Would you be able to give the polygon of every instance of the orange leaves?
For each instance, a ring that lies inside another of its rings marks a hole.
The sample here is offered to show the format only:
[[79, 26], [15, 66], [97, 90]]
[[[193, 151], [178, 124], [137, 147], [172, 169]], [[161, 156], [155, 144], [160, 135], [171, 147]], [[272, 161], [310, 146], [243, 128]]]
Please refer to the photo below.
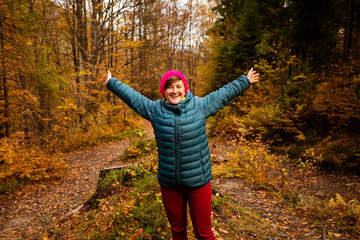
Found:
[[271, 175], [275, 171], [279, 171], [280, 167], [279, 158], [274, 155], [270, 154], [268, 150], [260, 143], [250, 143], [242, 139], [235, 143], [235, 150], [231, 153], [228, 154], [228, 161], [220, 165], [213, 165], [213, 172], [215, 176], [221, 175], [225, 177], [235, 177], [260, 184], [275, 184], [276, 178], [272, 178]]
[[52, 177], [57, 177], [61, 176], [66, 168], [66, 163], [62, 160], [60, 160], [59, 155], [52, 155], [36, 147], [31, 147], [26, 143], [25, 134], [20, 132], [16, 134], [11, 138], [3, 138], [0, 142], [0, 160], [3, 162], [0, 166], [0, 182], [4, 183], [8, 180], [17, 181], [32, 180], [30, 181], [44, 179]]
[[144, 230], [143, 232], [143, 228], [140, 228], [136, 230], [134, 234], [130, 236], [129, 240], [132, 240], [141, 239], [141, 235], [142, 237]]
[[360, 118], [359, 95], [357, 90], [360, 85], [360, 78], [353, 74], [353, 69], [350, 69], [351, 65], [345, 66], [333, 65], [329, 70], [329, 71], [319, 76], [319, 83], [317, 87], [317, 91], [313, 103], [314, 110], [328, 117], [328, 118], [333, 128], [347, 127], [349, 123], [348, 120], [351, 118]]
[[55, 152], [65, 152], [75, 150], [84, 147], [98, 144], [106, 140], [123, 138], [122, 134], [127, 131], [139, 127], [139, 123], [138, 119], [131, 115], [127, 117], [126, 122], [121, 114], [119, 113], [122, 108], [116, 107], [112, 107], [108, 105], [99, 109], [98, 116], [93, 115], [89, 115], [81, 120], [80, 117], [84, 115], [85, 107], [79, 107], [73, 103], [70, 99], [63, 99], [64, 103], [63, 105], [58, 107], [59, 112], [54, 117], [49, 134], [44, 139], [46, 142], [47, 148]]

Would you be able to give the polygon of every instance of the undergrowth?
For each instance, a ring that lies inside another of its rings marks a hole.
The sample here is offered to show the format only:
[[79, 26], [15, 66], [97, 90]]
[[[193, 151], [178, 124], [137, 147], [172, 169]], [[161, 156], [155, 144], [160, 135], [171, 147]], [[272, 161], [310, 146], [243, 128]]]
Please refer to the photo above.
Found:
[[345, 201], [341, 195], [336, 192], [336, 198], [327, 199], [321, 199], [308, 194], [313, 190], [317, 190], [315, 186], [317, 179], [314, 173], [315, 167], [317, 162], [321, 156], [316, 155], [313, 148], [306, 149], [300, 158], [295, 161], [291, 161], [285, 156], [279, 156], [272, 154], [264, 144], [259, 141], [250, 141], [243, 139], [234, 139], [232, 149], [227, 155], [227, 158], [219, 164], [213, 164], [213, 173], [215, 177], [222, 178], [238, 178], [254, 184], [265, 186], [269, 191], [270, 194], [278, 196], [281, 200], [288, 203], [293, 207], [294, 211], [300, 211], [313, 223], [315, 227], [330, 229], [329, 234], [335, 236], [342, 236], [359, 237], [360, 223], [360, 206], [357, 200], [351, 200]]
[[110, 125], [97, 126], [96, 123], [88, 126], [86, 130], [81, 130], [74, 132], [64, 127], [57, 126], [53, 126], [53, 131], [47, 136], [42, 139], [39, 146], [33, 143], [24, 132], [16, 132], [9, 139], [7, 137], [0, 139], [0, 194], [17, 190], [29, 183], [37, 181], [37, 182], [62, 177], [67, 173], [67, 163], [63, 156], [65, 152], [73, 151], [91, 146], [100, 144], [107, 141], [116, 140], [120, 140], [132, 136], [137, 136], [142, 135], [138, 121], [126, 122], [121, 122], [117, 121]]
[[2, 138], [0, 141], [0, 193], [3, 193], [15, 190], [30, 182], [38, 181], [53, 178], [57, 178], [62, 176], [66, 173], [67, 165], [61, 154], [52, 154], [40, 148], [30, 145], [27, 141], [23, 133], [17, 133], [11, 138]]

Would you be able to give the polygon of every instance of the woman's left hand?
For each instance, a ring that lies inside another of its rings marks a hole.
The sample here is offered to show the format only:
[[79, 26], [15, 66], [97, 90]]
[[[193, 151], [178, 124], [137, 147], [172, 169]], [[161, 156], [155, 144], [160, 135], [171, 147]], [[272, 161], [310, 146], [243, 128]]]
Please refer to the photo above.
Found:
[[249, 79], [251, 84], [258, 82], [260, 80], [259, 77], [260, 79], [260, 74], [256, 72], [253, 68], [251, 68], [248, 73], [247, 76]]

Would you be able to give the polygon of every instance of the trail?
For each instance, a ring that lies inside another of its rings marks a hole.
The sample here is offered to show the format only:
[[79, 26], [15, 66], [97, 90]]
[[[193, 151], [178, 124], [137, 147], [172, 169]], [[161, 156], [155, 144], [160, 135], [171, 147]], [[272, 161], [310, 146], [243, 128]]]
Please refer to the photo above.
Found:
[[[226, 180], [214, 179], [212, 182], [214, 189], [218, 192], [229, 197], [234, 202], [239, 203], [254, 212], [260, 215], [259, 217], [275, 230], [281, 232], [277, 239], [314, 239], [319, 236], [315, 236], [316, 229], [311, 228], [311, 225], [300, 215], [295, 214], [294, 212], [286, 208], [285, 204], [281, 204], [276, 198], [269, 197], [265, 189], [259, 188], [241, 180], [235, 178]], [[266, 237], [264, 236], [258, 236], [253, 233], [242, 232], [241, 235], [245, 237], [248, 234], [253, 237]]]
[[83, 203], [95, 192], [97, 183], [99, 170], [104, 168], [121, 164], [120, 158], [129, 143], [129, 139], [105, 144], [88, 149], [72, 153], [68, 156], [69, 172], [66, 177], [59, 180], [30, 186], [18, 192], [6, 195], [0, 195], [1, 210], [0, 221], [0, 239], [28, 239], [28, 236], [52, 224], [60, 219], [70, 211]]

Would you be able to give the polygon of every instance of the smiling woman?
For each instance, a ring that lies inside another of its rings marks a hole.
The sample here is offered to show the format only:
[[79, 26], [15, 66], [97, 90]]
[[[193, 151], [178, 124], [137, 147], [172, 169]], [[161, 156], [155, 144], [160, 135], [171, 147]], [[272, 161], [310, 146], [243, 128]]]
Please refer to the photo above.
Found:
[[252, 68], [247, 76], [243, 76], [202, 98], [196, 97], [189, 91], [185, 76], [180, 72], [173, 70], [166, 72], [160, 82], [159, 90], [164, 99], [153, 102], [130, 87], [111, 77], [110, 71], [104, 77], [104, 84], [115, 94], [144, 118], [150, 121], [154, 129], [155, 139], [157, 144], [159, 161], [158, 166], [158, 180], [160, 184], [164, 207], [172, 229], [173, 240], [187, 240], [186, 230], [187, 226], [187, 205], [189, 205], [191, 218], [197, 239], [206, 239], [211, 240], [215, 239], [211, 226], [211, 211], [212, 191], [210, 181], [212, 177], [210, 155], [205, 125], [207, 117], [214, 114], [228, 104], [231, 100], [250, 87], [250, 84], [259, 81], [259, 75]]
[[164, 88], [164, 93], [166, 101], [171, 104], [175, 105], [179, 103], [183, 100], [185, 99], [185, 87], [183, 82], [182, 79], [176, 76], [171, 76], [166, 82]]
[[[159, 90], [161, 94], [168, 103], [173, 104], [177, 104], [184, 100], [186, 95], [188, 91], [188, 87], [186, 78], [185, 77], [181, 72], [173, 70], [166, 72], [161, 79], [160, 84]], [[170, 99], [174, 99], [171, 102]]]

